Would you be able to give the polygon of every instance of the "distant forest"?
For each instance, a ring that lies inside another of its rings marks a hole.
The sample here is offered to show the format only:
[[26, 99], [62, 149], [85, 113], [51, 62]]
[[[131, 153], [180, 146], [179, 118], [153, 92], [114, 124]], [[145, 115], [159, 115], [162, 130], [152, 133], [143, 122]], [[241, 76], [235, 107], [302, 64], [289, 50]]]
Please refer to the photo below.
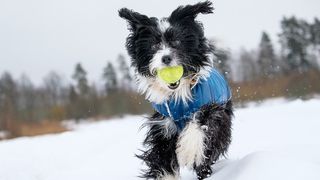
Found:
[[[22, 135], [25, 124], [40, 124], [46, 122], [60, 122], [67, 119], [74, 119], [78, 121], [90, 118], [98, 119], [127, 114], [141, 114], [151, 112], [150, 104], [144, 100], [144, 96], [138, 95], [133, 76], [129, 70], [129, 60], [119, 53], [118, 59], [106, 63], [102, 73], [104, 88], [99, 88], [92, 82], [88, 82], [86, 69], [80, 63], [76, 64], [73, 71], [72, 82], [65, 82], [59, 73], [51, 72], [46, 76], [40, 86], [35, 86], [29, 78], [25, 75], [18, 79], [14, 79], [9, 72], [0, 72], [0, 131], [9, 133], [13, 137]], [[242, 49], [239, 54], [235, 55], [227, 49], [216, 47], [215, 52], [216, 59], [215, 64], [218, 69], [226, 75], [232, 87], [233, 97], [237, 106], [249, 101], [258, 101], [273, 97], [307, 98], [320, 92], [320, 21], [316, 18], [311, 22], [293, 17], [284, 17], [281, 22], [281, 31], [278, 35], [280, 51], [275, 50], [274, 45], [267, 32], [262, 32], [259, 46], [251, 50]]]

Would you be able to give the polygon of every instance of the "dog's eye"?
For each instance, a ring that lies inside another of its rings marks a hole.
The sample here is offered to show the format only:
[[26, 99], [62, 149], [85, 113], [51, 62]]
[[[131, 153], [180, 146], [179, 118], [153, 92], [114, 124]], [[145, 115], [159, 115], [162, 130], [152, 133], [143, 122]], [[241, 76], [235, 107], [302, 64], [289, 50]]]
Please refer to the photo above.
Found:
[[152, 50], [158, 50], [160, 47], [160, 43], [155, 43], [157, 44], [153, 44], [151, 47]]
[[176, 41], [171, 41], [171, 45], [172, 47], [176, 47], [180, 45], [181, 42], [178, 40], [174, 40]]

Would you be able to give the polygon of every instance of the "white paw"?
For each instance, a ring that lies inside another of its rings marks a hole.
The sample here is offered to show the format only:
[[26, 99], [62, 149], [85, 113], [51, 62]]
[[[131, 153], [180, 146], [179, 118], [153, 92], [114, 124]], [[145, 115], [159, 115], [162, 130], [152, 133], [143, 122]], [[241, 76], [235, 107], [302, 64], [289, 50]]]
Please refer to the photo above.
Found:
[[204, 153], [205, 149], [205, 138], [206, 138], [205, 134], [198, 124], [194, 121], [191, 121], [185, 128], [181, 133], [178, 140], [176, 152], [179, 165], [182, 166], [187, 166], [188, 168], [192, 168], [194, 164], [199, 165], [202, 163], [205, 157]]

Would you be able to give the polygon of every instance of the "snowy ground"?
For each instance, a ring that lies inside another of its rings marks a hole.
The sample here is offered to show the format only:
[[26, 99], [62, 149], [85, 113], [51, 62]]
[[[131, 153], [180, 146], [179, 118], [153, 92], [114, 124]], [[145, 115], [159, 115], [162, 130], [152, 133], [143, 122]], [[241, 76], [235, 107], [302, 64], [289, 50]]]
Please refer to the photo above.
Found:
[[[0, 142], [0, 180], [123, 180], [138, 179], [139, 171], [142, 166], [141, 162], [134, 157], [134, 153], [138, 153], [145, 130], [139, 132], [138, 129], [144, 120], [141, 116], [129, 116], [121, 120], [105, 121], [93, 123], [86, 123], [76, 126], [76, 130], [55, 135], [48, 135], [29, 138], [21, 138]], [[220, 160], [213, 168], [216, 173], [209, 179], [220, 180], [282, 180], [286, 179], [295, 180], [320, 180], [320, 100], [318, 100], [283, 102], [283, 100], [270, 101], [261, 105], [236, 110], [233, 129], [233, 141], [229, 153], [228, 160]], [[183, 168], [181, 175], [183, 180], [189, 180], [196, 179], [194, 174]]]

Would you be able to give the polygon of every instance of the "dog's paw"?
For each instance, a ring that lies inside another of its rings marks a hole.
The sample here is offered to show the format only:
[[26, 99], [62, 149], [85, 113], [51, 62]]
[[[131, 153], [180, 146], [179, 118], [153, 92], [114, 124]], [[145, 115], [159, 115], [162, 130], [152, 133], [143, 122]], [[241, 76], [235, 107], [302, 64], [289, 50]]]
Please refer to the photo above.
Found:
[[212, 173], [212, 170], [210, 165], [201, 165], [195, 168], [197, 175], [198, 180], [200, 180], [210, 177]]
[[179, 165], [182, 166], [186, 166], [191, 169], [194, 165], [198, 166], [202, 163], [205, 157], [204, 152], [206, 147], [205, 144], [205, 139], [206, 137], [204, 132], [196, 121], [191, 121], [185, 128], [181, 133], [178, 140], [176, 152]]

